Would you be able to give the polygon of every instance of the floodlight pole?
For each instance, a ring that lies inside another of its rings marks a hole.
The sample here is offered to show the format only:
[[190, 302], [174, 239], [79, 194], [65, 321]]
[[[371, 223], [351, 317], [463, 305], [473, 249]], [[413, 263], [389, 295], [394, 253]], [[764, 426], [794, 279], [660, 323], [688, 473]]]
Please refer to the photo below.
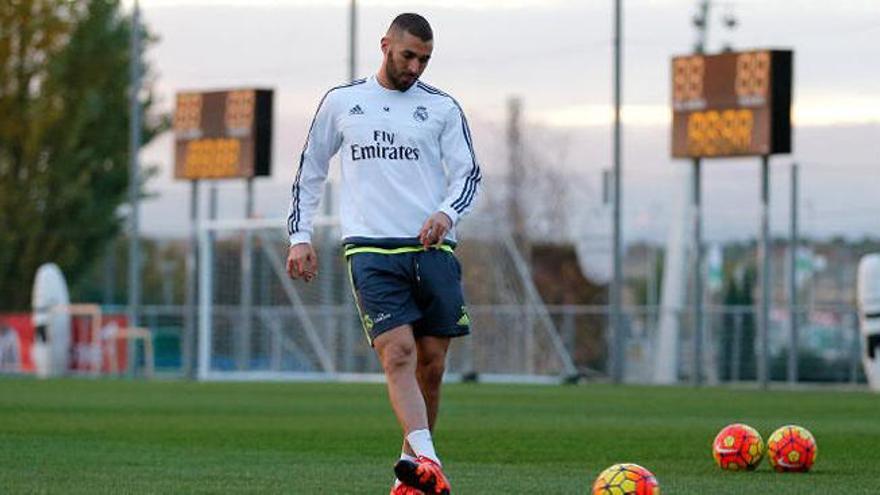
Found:
[[790, 329], [789, 356], [787, 374], [788, 381], [793, 384], [798, 381], [798, 339], [799, 335], [797, 269], [797, 255], [799, 240], [798, 213], [799, 193], [799, 168], [797, 163], [792, 163], [791, 170], [790, 224], [789, 259], [789, 309]]
[[761, 228], [758, 252], [760, 279], [759, 333], [759, 344], [757, 370], [758, 379], [762, 388], [767, 388], [769, 381], [769, 357], [768, 346], [769, 342], [771, 282], [771, 251], [769, 225], [769, 198], [770, 194], [769, 175], [769, 155], [763, 155], [761, 165]]
[[[691, 339], [691, 349], [693, 353], [693, 371], [690, 382], [694, 385], [701, 385], [703, 378], [703, 235], [702, 175], [701, 170], [702, 161], [701, 157], [694, 157], [693, 162], [693, 173], [691, 179], [691, 214], [693, 225], [693, 269], [691, 270], [694, 308], [693, 319], [693, 335]], [[694, 51], [699, 54], [706, 54], [706, 45], [709, 35], [709, 11], [712, 5], [711, 0], [701, 0], [699, 7], [699, 13], [695, 21], [697, 29], [697, 41]]]
[[[692, 242], [693, 256], [692, 282], [693, 296], [692, 374], [691, 379], [692, 384], [698, 387], [702, 382], [702, 373], [704, 298], [702, 219], [701, 186], [701, 157], [694, 157], [692, 164], [692, 220], [693, 238]], [[695, 48], [695, 52], [704, 55], [708, 37], [709, 15], [711, 4], [711, 0], [701, 0], [699, 7], [699, 12], [696, 23], [698, 38]]]
[[[140, 188], [139, 159], [138, 155], [141, 145], [141, 111], [139, 99], [139, 94], [141, 86], [140, 62], [140, 15], [139, 2], [135, 0], [131, 23], [130, 48], [130, 76], [129, 167], [128, 198], [130, 207], [129, 230], [128, 297], [128, 323], [130, 327], [137, 327], [140, 301], [141, 297], [139, 229], [139, 202]], [[133, 357], [134, 345], [133, 341], [129, 341], [128, 350], [128, 375], [134, 374], [134, 361]]]
[[182, 372], [185, 377], [194, 378], [195, 374], [195, 357], [197, 324], [197, 304], [198, 248], [198, 239], [199, 179], [190, 180], [191, 185], [190, 198], [190, 232], [189, 243], [186, 261], [186, 282], [184, 328], [182, 351]]
[[621, 107], [622, 49], [621, 45], [622, 27], [622, 0], [615, 0], [614, 5], [614, 109], [613, 144], [613, 277], [610, 289], [611, 328], [613, 332], [612, 349], [612, 378], [615, 383], [622, 383], [625, 375], [624, 350], [626, 339], [624, 332], [622, 313], [622, 287], [623, 283], [622, 270], [621, 185]]
[[701, 54], [705, 53], [706, 46], [708, 38], [709, 20], [709, 15], [711, 8], [711, 0], [701, 0], [699, 7], [699, 13], [695, 19], [695, 24], [697, 29], [698, 37], [695, 52]]
[[520, 123], [522, 112], [522, 99], [518, 97], [510, 97], [508, 101], [507, 146], [509, 161], [508, 186], [508, 207], [514, 239], [517, 247], [523, 254], [528, 263], [531, 263], [531, 254], [528, 248], [526, 229], [520, 202], [523, 182], [523, 169], [521, 145], [521, 134]]
[[692, 338], [693, 364], [693, 371], [691, 379], [693, 385], [697, 386], [702, 383], [703, 325], [704, 310], [703, 306], [704, 294], [702, 223], [701, 188], [701, 158], [693, 158], [692, 192], [693, 240], [693, 254], [694, 260], [692, 272], [693, 288], [693, 334]]
[[[253, 258], [253, 239], [251, 230], [247, 229], [243, 233], [243, 241], [240, 261], [241, 265], [240, 298], [240, 320], [237, 334], [236, 353], [236, 365], [238, 370], [247, 370], [250, 361], [251, 333], [253, 310], [253, 272], [252, 268]], [[246, 189], [245, 200], [245, 218], [249, 219], [254, 217], [254, 177], [246, 177], [245, 182]]]
[[[217, 180], [213, 180], [210, 184], [208, 203], [208, 219], [211, 221], [217, 220], [219, 215], [219, 197], [218, 184]], [[211, 229], [209, 233], [210, 240], [213, 244], [215, 236], [215, 230]]]

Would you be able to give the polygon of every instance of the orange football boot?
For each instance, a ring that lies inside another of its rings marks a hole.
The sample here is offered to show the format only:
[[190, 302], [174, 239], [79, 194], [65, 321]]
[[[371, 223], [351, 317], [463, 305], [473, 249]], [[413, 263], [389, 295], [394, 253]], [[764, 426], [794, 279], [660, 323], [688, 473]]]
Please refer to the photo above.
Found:
[[395, 473], [398, 479], [404, 484], [422, 491], [427, 495], [450, 495], [450, 485], [439, 464], [432, 460], [423, 456], [419, 456], [415, 462], [407, 460], [403, 460], [398, 461], [394, 468]]
[[402, 483], [400, 483], [395, 486], [391, 489], [390, 495], [426, 495], [422, 491]]

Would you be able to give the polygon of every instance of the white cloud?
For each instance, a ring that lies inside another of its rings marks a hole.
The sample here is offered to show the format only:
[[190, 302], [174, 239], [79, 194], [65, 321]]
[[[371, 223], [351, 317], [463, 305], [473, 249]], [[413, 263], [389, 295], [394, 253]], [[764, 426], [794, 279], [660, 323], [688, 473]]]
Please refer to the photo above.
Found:
[[[535, 115], [535, 120], [544, 124], [556, 127], [587, 126], [607, 126], [613, 121], [613, 109], [612, 105], [586, 104], [554, 109]], [[623, 105], [621, 114], [623, 122], [627, 124], [647, 126], [666, 125], [670, 120], [668, 107], [661, 105]]]
[[825, 96], [807, 100], [803, 105], [795, 105], [793, 119], [795, 124], [809, 126], [872, 123], [880, 123], [880, 96], [864, 96], [860, 97], [835, 95], [836, 96]]
[[[880, 97], [860, 97], [825, 96], [806, 99], [793, 105], [792, 116], [794, 125], [815, 126], [880, 123]], [[545, 125], [560, 127], [606, 126], [613, 122], [613, 109], [611, 105], [577, 105], [553, 109], [534, 115], [534, 120]], [[638, 126], [665, 126], [671, 122], [671, 114], [668, 105], [654, 105], [624, 105], [622, 109], [622, 120], [624, 124]]]

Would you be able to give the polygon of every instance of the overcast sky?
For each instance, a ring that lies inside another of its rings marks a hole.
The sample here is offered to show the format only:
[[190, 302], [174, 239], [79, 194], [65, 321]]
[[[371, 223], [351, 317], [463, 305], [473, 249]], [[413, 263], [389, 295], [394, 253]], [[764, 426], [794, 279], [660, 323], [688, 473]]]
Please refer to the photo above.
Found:
[[[426, 15], [435, 30], [435, 54], [423, 79], [455, 95], [472, 121], [479, 155], [488, 173], [504, 169], [503, 127], [506, 98], [514, 94], [524, 99], [527, 122], [561, 136], [567, 150], [565, 163], [556, 164], [597, 184], [601, 169], [610, 164], [612, 76], [612, 0], [424, 0], [420, 1], [359, 0], [358, 75], [373, 74], [381, 60], [377, 42], [395, 14], [412, 10]], [[803, 163], [805, 228], [814, 235], [880, 235], [880, 0], [740, 0], [715, 3], [709, 37], [710, 52], [729, 42], [736, 48], [792, 48], [795, 52], [794, 155], [773, 159], [773, 230], [785, 231], [787, 212], [787, 165], [793, 160]], [[162, 110], [169, 110], [176, 91], [246, 86], [272, 87], [277, 91], [273, 178], [258, 180], [257, 213], [269, 217], [284, 216], [289, 185], [311, 115], [324, 91], [348, 78], [348, 0], [141, 0], [144, 19], [160, 40], [148, 51]], [[624, 200], [627, 238], [663, 239], [673, 198], [679, 192], [687, 166], [668, 158], [669, 57], [690, 51], [696, 37], [689, 20], [696, 9], [696, 0], [624, 0]], [[706, 235], [710, 239], [745, 238], [757, 231], [758, 160], [713, 160], [705, 166]], [[171, 136], [162, 137], [144, 151], [143, 160], [160, 166], [161, 174], [149, 184], [159, 196], [144, 207], [142, 224], [147, 233], [178, 233], [188, 226], [180, 212], [188, 199], [187, 186], [171, 179]], [[242, 202], [239, 184], [223, 185], [221, 216], [238, 218]], [[732, 13], [740, 23], [734, 31], [722, 29], [721, 17]], [[596, 200], [596, 188], [590, 189], [590, 201]]]

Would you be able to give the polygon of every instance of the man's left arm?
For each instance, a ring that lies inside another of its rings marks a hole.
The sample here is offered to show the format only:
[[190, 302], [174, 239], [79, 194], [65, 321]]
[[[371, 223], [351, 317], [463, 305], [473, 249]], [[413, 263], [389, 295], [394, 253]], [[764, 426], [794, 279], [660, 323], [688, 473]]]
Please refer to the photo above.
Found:
[[448, 112], [440, 141], [441, 157], [445, 163], [448, 176], [448, 183], [447, 194], [438, 211], [444, 213], [451, 221], [453, 226], [458, 223], [459, 219], [471, 210], [481, 189], [481, 171], [473, 147], [470, 131], [464, 113], [457, 104]]
[[465, 116], [456, 103], [447, 113], [440, 141], [441, 158], [446, 166], [448, 184], [446, 196], [437, 212], [427, 219], [419, 233], [419, 238], [423, 246], [427, 247], [442, 242], [446, 235], [464, 214], [470, 211], [480, 190], [481, 172], [473, 147], [470, 133]]

